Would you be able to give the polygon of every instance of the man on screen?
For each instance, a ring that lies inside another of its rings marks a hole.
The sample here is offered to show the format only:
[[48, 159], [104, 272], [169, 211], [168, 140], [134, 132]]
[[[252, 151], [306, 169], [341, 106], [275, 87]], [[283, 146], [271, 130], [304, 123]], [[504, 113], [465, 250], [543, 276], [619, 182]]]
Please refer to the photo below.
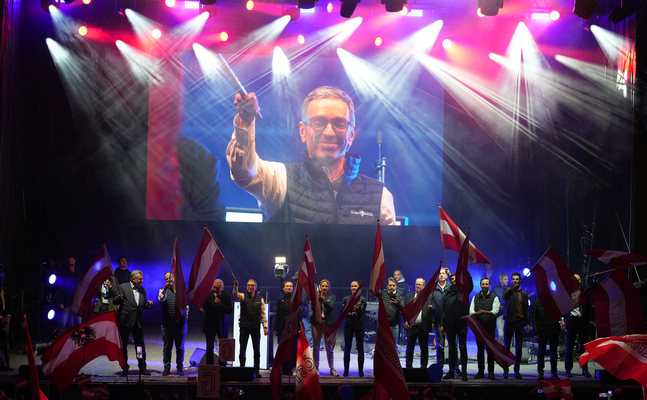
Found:
[[234, 131], [226, 153], [233, 181], [256, 198], [267, 220], [276, 222], [336, 223], [349, 224], [371, 224], [379, 217], [381, 224], [395, 224], [395, 213], [392, 194], [378, 181], [358, 173], [360, 161], [359, 156], [348, 153], [355, 137], [355, 116], [353, 100], [344, 92], [334, 87], [324, 86], [313, 90], [303, 102], [299, 132], [301, 140], [306, 144], [302, 163], [287, 164], [261, 160], [255, 150], [255, 115], [260, 109], [257, 97], [252, 93], [244, 97], [237, 93], [234, 102], [238, 112], [234, 120]]

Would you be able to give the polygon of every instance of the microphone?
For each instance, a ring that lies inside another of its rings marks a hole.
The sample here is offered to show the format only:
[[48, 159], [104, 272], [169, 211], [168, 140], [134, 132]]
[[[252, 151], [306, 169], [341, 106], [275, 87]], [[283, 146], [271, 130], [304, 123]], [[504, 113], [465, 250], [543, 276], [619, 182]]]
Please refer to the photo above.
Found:
[[382, 132], [380, 131], [378, 131], [377, 136], [377, 144], [380, 145], [382, 144]]

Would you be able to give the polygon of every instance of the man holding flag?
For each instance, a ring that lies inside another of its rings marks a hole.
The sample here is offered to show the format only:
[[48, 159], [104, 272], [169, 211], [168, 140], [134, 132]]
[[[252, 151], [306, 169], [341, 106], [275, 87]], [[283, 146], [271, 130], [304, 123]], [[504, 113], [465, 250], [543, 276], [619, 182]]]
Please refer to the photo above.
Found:
[[[405, 319], [404, 327], [408, 332], [408, 342], [406, 350], [406, 368], [413, 368], [413, 356], [416, 341], [418, 341], [420, 348], [420, 368], [427, 369], [429, 348], [428, 347], [429, 333], [432, 330], [434, 309], [432, 304], [434, 296], [428, 295], [426, 299], [423, 298], [419, 300], [424, 302], [422, 309], [412, 321]], [[426, 285], [426, 281], [422, 278], [418, 278], [415, 282], [415, 292], [408, 293], [406, 297], [406, 304], [408, 305], [414, 302], [417, 297], [421, 295]], [[431, 286], [436, 282], [432, 282]]]
[[[505, 334], [505, 347], [509, 350], [513, 335], [515, 339], [515, 355], [516, 359], [514, 367], [514, 376], [518, 379], [522, 379], [520, 372], [520, 363], [523, 339], [523, 331], [525, 326], [526, 332], [530, 332], [530, 317], [528, 303], [528, 294], [524, 291], [520, 289], [521, 274], [515, 271], [511, 276], [513, 286], [506, 291], [503, 296], [504, 306]], [[504, 379], [508, 379], [508, 370], [506, 369], [503, 374]]]
[[364, 316], [366, 308], [366, 299], [357, 293], [360, 286], [358, 281], [352, 281], [350, 285], [351, 294], [344, 297], [341, 307], [342, 312], [358, 295], [359, 299], [350, 309], [346, 316], [344, 327], [344, 339], [345, 343], [344, 358], [344, 371], [343, 376], [347, 378], [350, 362], [350, 355], [352, 347], [352, 341], [354, 336], [358, 354], [358, 370], [360, 378], [364, 376], [363, 368], [364, 360], [364, 337], [365, 327]]
[[175, 310], [177, 301], [178, 301], [174, 276], [171, 272], [167, 272], [164, 276], [166, 283], [163, 288], [159, 290], [158, 299], [162, 307], [162, 323], [161, 327], [163, 342], [163, 359], [164, 369], [162, 375], [169, 375], [171, 363], [171, 352], [174, 343], [176, 350], [176, 363], [178, 375], [183, 375], [184, 345], [187, 329], [187, 322], [189, 306], [187, 304], [181, 314], [177, 317]]
[[468, 329], [466, 323], [460, 318], [468, 314], [468, 310], [460, 299], [460, 294], [456, 284], [456, 274], [451, 274], [451, 287], [443, 296], [443, 313], [440, 330], [441, 334], [447, 334], [449, 350], [449, 363], [450, 367], [449, 371], [442, 379], [454, 379], [454, 370], [452, 370], [452, 366], [456, 365], [458, 356], [457, 354], [456, 339], [458, 337], [460, 352], [461, 374], [462, 381], [467, 381], [467, 333]]

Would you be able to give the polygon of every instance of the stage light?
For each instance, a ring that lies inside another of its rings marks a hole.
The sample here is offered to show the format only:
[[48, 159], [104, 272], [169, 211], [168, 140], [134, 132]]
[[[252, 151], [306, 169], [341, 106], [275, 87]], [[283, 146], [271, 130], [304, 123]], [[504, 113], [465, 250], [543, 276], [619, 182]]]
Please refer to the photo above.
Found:
[[86, 5], [89, 5], [91, 2], [91, 0], [82, 0], [82, 3]]
[[302, 35], [298, 35], [297, 40], [299, 44], [304, 44], [305, 42], [305, 37]]
[[58, 9], [60, 9], [60, 1], [56, 0], [41, 0], [41, 6], [45, 11], [50, 12], [49, 6], [53, 6]]
[[317, 0], [297, 0], [297, 4], [298, 8], [303, 9], [311, 9], [315, 7], [316, 1]]
[[288, 78], [291, 69], [289, 60], [285, 54], [279, 46], [275, 46], [273, 54], [272, 62], [272, 66], [273, 80], [277, 82], [282, 78]]
[[82, 36], [86, 36], [88, 32], [88, 30], [86, 26], [80, 26], [78, 30], [78, 33]]
[[328, 13], [332, 13], [333, 9], [333, 4], [330, 2], [329, 2], [326, 9]]
[[409, 17], [423, 17], [423, 10], [421, 9], [410, 9], [407, 15]]
[[227, 41], [229, 37], [227, 32], [223, 31], [224, 32], [221, 32], [219, 36], [221, 41]]
[[624, 0], [608, 15], [609, 19], [615, 24], [617, 24], [627, 18], [637, 10], [639, 4], [644, 4], [638, 0]]
[[300, 15], [300, 8], [296, 7], [284, 7], [282, 10], [282, 16], [286, 16], [286, 15], [290, 16], [290, 21], [288, 22], [293, 22], [299, 19]]
[[126, 9], [130, 9], [134, 11], [136, 8], [136, 0], [116, 0], [116, 9], [118, 13], [124, 16], [125, 16], [125, 13]]
[[478, 7], [484, 16], [497, 16], [499, 9], [503, 7], [503, 0], [478, 0]]
[[56, 314], [55, 310], [52, 308], [50, 308], [47, 313], [47, 319], [49, 320], [53, 320]]
[[482, 17], [486, 16], [481, 12], [481, 10], [479, 7], [477, 10], [477, 16], [482, 18]]
[[341, 0], [340, 15], [345, 18], [351, 18], [356, 8], [359, 3], [359, 0]]
[[559, 11], [555, 10], [552, 10], [549, 15], [551, 20], [556, 21], [561, 17], [561, 15]]
[[402, 11], [406, 2], [406, 0], [381, 0], [382, 4], [384, 4], [387, 12], [398, 12]]
[[184, 1], [184, 8], [187, 9], [200, 9], [200, 2], [198, 1]]
[[176, 6], [177, 4], [176, 0], [165, 0], [165, 4], [167, 7], [172, 8]]
[[248, 0], [246, 3], [246, 9], [250, 11], [254, 9], [254, 1], [252, 0]]
[[160, 39], [162, 35], [162, 33], [160, 29], [153, 29], [151, 32], [151, 36], [155, 39]]
[[64, 1], [66, 4], [70, 4], [76, 0], [65, 0]]
[[442, 41], [442, 45], [445, 49], [449, 49], [452, 45], [452, 43], [450, 39], [445, 39]]
[[218, 0], [200, 0], [200, 3], [203, 5], [215, 5], [217, 1]]
[[554, 281], [551, 281], [549, 285], [551, 290], [554, 291], [558, 290], [557, 289], [556, 284]]
[[548, 20], [550, 19], [550, 15], [547, 13], [531, 13], [531, 20]]
[[375, 46], [379, 46], [378, 47], [382, 45], [383, 41], [381, 37], [377, 37], [375, 40]]
[[301, 14], [314, 14], [315, 12], [315, 8], [313, 7], [314, 8], [304, 9], [300, 9]]
[[55, 284], [57, 279], [57, 275], [54, 273], [50, 273], [48, 278], [48, 282], [50, 285], [54, 285]]
[[523, 271], [523, 273], [525, 277], [529, 276], [530, 272], [530, 269], [528, 268], [524, 268]]
[[589, 19], [593, 14], [595, 10], [598, 5], [597, 1], [593, 0], [575, 0], [574, 6], [573, 13], [577, 16], [584, 19]]
[[215, 17], [218, 13], [218, 6], [214, 4], [210, 5], [206, 5], [200, 2], [199, 7], [200, 13], [208, 13], [208, 19], [211, 19]]
[[403, 6], [402, 10], [398, 13], [402, 16], [406, 16], [408, 13], [408, 8], [405, 6]]

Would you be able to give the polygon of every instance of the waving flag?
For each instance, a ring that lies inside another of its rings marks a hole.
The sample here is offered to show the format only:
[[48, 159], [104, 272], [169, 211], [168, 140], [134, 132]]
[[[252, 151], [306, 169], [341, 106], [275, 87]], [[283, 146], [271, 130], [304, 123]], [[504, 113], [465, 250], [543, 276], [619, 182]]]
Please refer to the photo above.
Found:
[[[444, 248], [453, 250], [459, 252], [465, 240], [465, 235], [438, 204], [440, 223], [441, 238]], [[469, 256], [468, 260], [469, 264], [483, 263], [488, 264], [492, 264], [468, 239], [469, 247]]]
[[573, 398], [572, 394], [571, 383], [569, 379], [552, 379], [545, 381], [540, 381], [541, 386], [544, 393], [547, 399], [561, 399], [572, 400]]
[[590, 360], [594, 360], [599, 364], [614, 377], [622, 380], [633, 379], [643, 386], [643, 389], [647, 387], [647, 335], [626, 335], [601, 338], [585, 344], [585, 353], [580, 356], [580, 367]]
[[94, 299], [98, 294], [102, 284], [109, 277], [114, 274], [105, 243], [104, 242], [101, 249], [95, 257], [79, 282], [71, 306], [71, 310], [81, 317], [87, 319], [92, 316], [94, 307]]
[[297, 400], [323, 400], [323, 393], [319, 382], [317, 369], [313, 359], [308, 341], [305, 335], [305, 330], [302, 323], [298, 343], [296, 374], [295, 378], [296, 386], [295, 392]]
[[312, 312], [316, 322], [320, 329], [322, 325], [321, 309], [316, 288], [318, 285], [316, 281], [316, 269], [314, 263], [312, 252], [310, 246], [309, 238], [306, 234], [306, 242], [304, 248], [304, 254], [302, 260], [298, 283], [304, 289], [310, 300], [312, 309]]
[[[270, 378], [271, 387], [273, 400], [280, 400], [281, 396], [281, 366], [294, 358], [294, 352], [297, 348], [298, 338], [298, 329], [300, 319], [298, 315], [302, 294], [302, 277], [307, 274], [307, 268], [303, 268], [303, 262], [300, 270], [298, 283], [293, 293], [289, 307], [289, 311], [273, 363]], [[306, 258], [305, 254], [309, 249], [309, 243], [306, 239], [306, 246], [304, 249], [304, 261]]]
[[374, 249], [372, 270], [371, 271], [370, 285], [369, 287], [371, 295], [371, 299], [377, 295], [377, 291], [381, 289], [385, 282], [385, 268], [383, 248], [381, 236], [381, 229], [378, 219], [377, 227], [377, 231]]
[[568, 267], [551, 247], [546, 252], [531, 269], [530, 271], [535, 279], [537, 292], [539, 299], [549, 315], [552, 319], [557, 320], [568, 313], [575, 308], [587, 302], [588, 300], [580, 284]]
[[621, 269], [647, 264], [647, 256], [634, 253], [610, 250], [591, 250], [587, 253], [594, 256], [607, 265], [611, 266], [616, 269]]
[[178, 318], [182, 316], [185, 309], [188, 305], [188, 298], [187, 291], [182, 271], [179, 253], [179, 245], [176, 237], [171, 263], [171, 273], [173, 274], [176, 287], [175, 312], [175, 317]]
[[216, 278], [221, 264], [224, 258], [222, 253], [206, 226], [204, 224], [204, 233], [197, 253], [193, 263], [190, 275], [188, 293], [188, 298], [191, 303], [200, 308], [211, 290], [213, 282]]
[[374, 399], [378, 398], [382, 398], [381, 393], [380, 386], [384, 389], [393, 400], [410, 400], [406, 383], [398, 354], [390, 327], [388, 322], [385, 308], [381, 296], [379, 296], [379, 303], [377, 327], [377, 336], [374, 353]]
[[620, 271], [615, 271], [591, 291], [591, 296], [594, 302], [595, 317], [598, 335], [599, 337], [618, 336], [643, 333], [647, 331], [643, 317], [642, 302], [641, 296], [637, 289], [625, 275]]
[[23, 329], [25, 330], [27, 342], [26, 345], [26, 351], [28, 358], [29, 369], [31, 385], [33, 399], [48, 400], [44, 393], [40, 390], [39, 383], [39, 379], [37, 367], [35, 360], [33, 347], [31, 339], [28, 325], [26, 315], [24, 315]]
[[507, 369], [516, 362], [516, 357], [510, 352], [508, 348], [496, 341], [483, 327], [473, 315], [469, 315], [461, 317], [467, 324], [470, 328], [478, 341], [484, 345], [489, 356], [494, 358], [497, 364], [504, 369]]
[[116, 320], [116, 313], [109, 312], [96, 316], [65, 332], [51, 343], [41, 358], [43, 372], [48, 379], [52, 381], [59, 391], [64, 390], [77, 376], [82, 367], [94, 359], [102, 355], [107, 356], [110, 361], [118, 361], [122, 369], [125, 365], [123, 359], [119, 331]]
[[419, 295], [415, 297], [415, 299], [401, 310], [402, 315], [409, 321], [414, 321], [425, 305], [429, 297], [436, 287], [436, 282], [440, 271], [442, 266], [442, 261], [439, 267], [432, 277], [427, 283]]
[[469, 309], [469, 296], [473, 288], [470, 275], [467, 268], [468, 260], [470, 228], [468, 226], [468, 233], [466, 238], [463, 242], [463, 245], [459, 254], [455, 276], [455, 281], [459, 299], [465, 307], [467, 309]]
[[363, 286], [364, 280], [363, 278], [357, 290], [354, 295], [352, 295], [350, 299], [333, 325], [326, 333], [333, 348], [336, 343], [336, 333], [342, 323], [344, 319], [351, 310], [356, 306], [359, 301], [361, 297], [361, 293]]

